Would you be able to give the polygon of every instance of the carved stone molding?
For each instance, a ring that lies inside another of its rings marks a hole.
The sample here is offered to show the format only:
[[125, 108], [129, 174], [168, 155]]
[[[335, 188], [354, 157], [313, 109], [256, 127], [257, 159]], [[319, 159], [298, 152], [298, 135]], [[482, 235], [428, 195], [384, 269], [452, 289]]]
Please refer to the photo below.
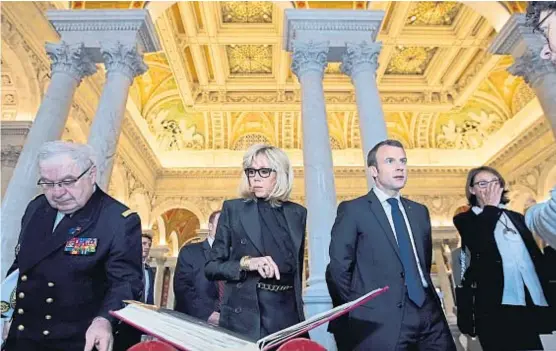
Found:
[[132, 45], [125, 45], [120, 42], [103, 42], [101, 45], [101, 51], [107, 71], [108, 76], [113, 72], [115, 72], [123, 74], [132, 82], [136, 76], [141, 75], [146, 72], [148, 68], [143, 59], [143, 55], [138, 52], [136, 47]]
[[21, 145], [7, 145], [2, 147], [1, 152], [1, 162], [2, 166], [11, 167], [15, 167], [16, 164], [21, 153], [23, 146]]
[[352, 77], [356, 75], [360, 72], [369, 70], [375, 72], [378, 67], [378, 59], [382, 47], [382, 43], [373, 43], [364, 42], [360, 43], [348, 43], [346, 50], [342, 57], [341, 71]]
[[69, 44], [62, 42], [58, 44], [52, 43], [46, 43], [45, 45], [46, 51], [52, 62], [51, 65], [51, 70], [52, 74], [58, 73], [58, 72], [67, 74], [71, 76], [79, 82], [85, 77], [96, 73], [96, 66], [90, 58], [83, 43], [77, 44]]
[[315, 71], [323, 75], [327, 64], [328, 43], [324, 42], [315, 42], [311, 41], [307, 42], [301, 42], [297, 41], [293, 43], [292, 64], [292, 72], [300, 79], [306, 72]]

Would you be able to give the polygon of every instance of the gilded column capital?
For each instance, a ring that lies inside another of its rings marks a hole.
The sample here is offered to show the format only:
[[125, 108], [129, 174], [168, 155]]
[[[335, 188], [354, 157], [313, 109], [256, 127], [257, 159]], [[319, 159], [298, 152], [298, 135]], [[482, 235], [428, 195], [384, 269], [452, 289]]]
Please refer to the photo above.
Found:
[[148, 67], [143, 60], [143, 54], [138, 51], [135, 45], [125, 45], [118, 41], [114, 42], [105, 42], [101, 44], [101, 53], [103, 57], [108, 76], [113, 72], [121, 73], [127, 77], [132, 83], [136, 76], [141, 75], [147, 71]]
[[556, 73], [556, 66], [553, 62], [541, 58], [538, 50], [528, 49], [522, 56], [515, 58], [513, 65], [508, 68], [508, 72], [514, 75], [523, 77], [526, 83], [533, 87], [537, 84], [539, 80], [548, 74], [552, 74]]
[[328, 62], [327, 61], [327, 56], [329, 47], [327, 42], [315, 42], [311, 41], [307, 42], [296, 42], [293, 43], [292, 64], [292, 72], [300, 79], [306, 72], [315, 71], [323, 75]]
[[69, 75], [79, 82], [85, 77], [93, 74], [97, 71], [95, 63], [91, 59], [85, 48], [84, 43], [72, 44], [67, 44], [65, 41], [60, 43], [46, 43], [45, 46], [46, 52], [51, 60], [51, 70], [52, 74], [59, 73], [64, 73]]
[[358, 43], [348, 43], [347, 46], [346, 51], [342, 56], [341, 71], [352, 77], [356, 75], [360, 72], [370, 70], [374, 73], [378, 66], [378, 58], [382, 47], [382, 43], [378, 42], [369, 43], [365, 41]]

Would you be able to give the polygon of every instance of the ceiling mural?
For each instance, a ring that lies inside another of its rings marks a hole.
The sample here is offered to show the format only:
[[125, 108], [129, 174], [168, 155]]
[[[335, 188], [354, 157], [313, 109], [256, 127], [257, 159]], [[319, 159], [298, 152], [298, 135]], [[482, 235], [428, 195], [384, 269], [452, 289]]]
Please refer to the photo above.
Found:
[[407, 25], [416, 26], [447, 26], [451, 25], [463, 6], [461, 3], [450, 1], [419, 1], [412, 3], [405, 22]]
[[174, 98], [163, 102], [153, 109], [146, 119], [151, 133], [155, 136], [159, 148], [164, 151], [177, 151], [190, 149], [197, 150], [205, 149], [205, 137], [200, 131], [204, 123], [204, 117], [202, 113], [198, 112], [186, 112], [182, 102], [179, 98]]
[[272, 17], [273, 3], [266, 1], [225, 1], [220, 3], [223, 23], [239, 23], [243, 24], [248, 23], [257, 23], [259, 24], [272, 23]]
[[196, 231], [200, 229], [200, 221], [191, 211], [181, 208], [167, 210], [162, 216], [164, 222], [166, 235], [166, 241], [169, 241], [172, 232], [176, 232], [178, 239], [178, 247], [180, 247], [188, 240], [198, 235]]

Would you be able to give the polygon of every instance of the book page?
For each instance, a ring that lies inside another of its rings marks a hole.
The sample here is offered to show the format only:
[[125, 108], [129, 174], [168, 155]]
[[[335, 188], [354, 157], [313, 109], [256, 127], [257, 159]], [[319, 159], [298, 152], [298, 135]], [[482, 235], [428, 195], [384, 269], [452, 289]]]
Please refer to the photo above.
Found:
[[139, 304], [131, 304], [118, 311], [111, 312], [114, 316], [135, 327], [164, 341], [173, 345], [181, 350], [192, 351], [228, 351], [232, 350], [251, 351], [259, 350], [255, 343], [249, 341], [224, 331], [220, 328], [214, 327], [207, 324], [202, 321], [183, 315], [179, 318], [173, 315], [175, 311], [157, 311], [144, 307]]
[[376, 289], [364, 295], [357, 299], [316, 315], [304, 321], [270, 335], [258, 341], [257, 346], [262, 350], [266, 350], [273, 346], [275, 346], [304, 333], [344, 314], [352, 310], [358, 306], [366, 302], [387, 291], [388, 287]]

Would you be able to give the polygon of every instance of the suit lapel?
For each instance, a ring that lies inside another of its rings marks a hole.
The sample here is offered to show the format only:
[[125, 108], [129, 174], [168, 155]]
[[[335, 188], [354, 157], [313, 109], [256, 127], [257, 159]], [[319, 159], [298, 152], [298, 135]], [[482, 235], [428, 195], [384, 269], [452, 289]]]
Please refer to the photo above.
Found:
[[261, 229], [258, 210], [257, 205], [255, 201], [244, 202], [243, 210], [240, 215], [241, 222], [247, 234], [257, 250], [258, 250], [261, 256], [265, 255], [264, 254], [264, 248], [262, 242]]
[[283, 206], [284, 214], [288, 225], [289, 231], [290, 236], [294, 245], [294, 251], [298, 254], [301, 247], [301, 242], [303, 235], [303, 228], [301, 228], [301, 222], [298, 218], [298, 216], [293, 207], [288, 203], [284, 203]]
[[18, 255], [18, 264], [20, 271], [23, 271], [23, 267], [27, 266], [26, 262], [34, 257], [38, 251], [42, 248], [41, 244], [42, 242], [52, 238], [52, 231], [57, 212], [54, 208], [51, 207], [45, 199], [44, 206], [33, 213], [31, 218], [24, 224], [21, 230], [21, 236], [19, 244], [20, 248]]
[[[84, 207], [78, 211], [70, 218], [64, 218], [50, 235], [46, 235], [40, 245], [38, 250], [31, 255], [27, 255], [20, 265], [20, 269], [22, 272], [31, 268], [60, 248], [65, 245], [69, 239], [80, 236], [86, 232], [93, 223], [95, 223], [101, 208], [102, 198], [104, 193], [98, 188]], [[52, 209], [55, 215], [57, 211]]]
[[202, 242], [202, 245], [204, 256], [206, 260], [209, 260], [210, 256], [210, 252], [211, 248], [209, 243], [207, 238], [206, 240]]
[[375, 193], [371, 190], [368, 194], [368, 198], [370, 205], [371, 210], [379, 224], [382, 228], [384, 233], [389, 241], [393, 249], [400, 260], [400, 256], [399, 249], [394, 233], [391, 227], [383, 207]]
[[421, 269], [426, 273], [425, 266], [425, 262], [424, 245], [421, 228], [419, 227], [420, 219], [416, 215], [411, 205], [407, 199], [401, 197], [401, 203], [403, 204], [413, 236], [413, 239], [419, 259], [421, 265]]

